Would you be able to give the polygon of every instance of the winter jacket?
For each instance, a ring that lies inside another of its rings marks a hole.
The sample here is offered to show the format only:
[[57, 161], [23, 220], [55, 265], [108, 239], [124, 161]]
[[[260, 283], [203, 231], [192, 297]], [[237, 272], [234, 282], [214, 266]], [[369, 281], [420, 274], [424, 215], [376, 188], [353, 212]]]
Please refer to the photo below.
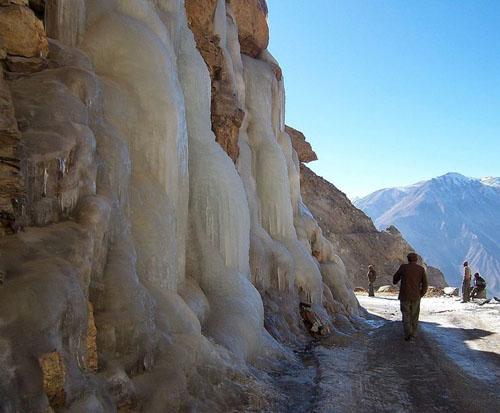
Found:
[[486, 288], [486, 282], [483, 278], [479, 276], [480, 277], [475, 278], [474, 284], [476, 288], [482, 289]]
[[401, 283], [399, 295], [399, 300], [404, 301], [413, 301], [420, 300], [420, 298], [424, 296], [427, 291], [428, 285], [427, 276], [424, 268], [415, 262], [403, 264], [394, 275], [393, 280], [393, 284], [397, 284], [401, 279]]
[[464, 269], [464, 277], [463, 275], [464, 280], [469, 280], [470, 282], [471, 278], [471, 271], [469, 267], [467, 266], [465, 266]]
[[376, 278], [376, 271], [374, 270], [369, 270], [367, 274], [368, 281], [371, 283], [375, 282]]

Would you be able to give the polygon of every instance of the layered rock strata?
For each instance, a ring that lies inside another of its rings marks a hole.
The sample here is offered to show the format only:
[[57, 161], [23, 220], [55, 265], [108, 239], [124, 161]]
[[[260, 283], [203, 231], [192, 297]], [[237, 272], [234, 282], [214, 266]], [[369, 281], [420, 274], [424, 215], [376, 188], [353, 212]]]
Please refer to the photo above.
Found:
[[[2, 117], [0, 124], [1, 150], [9, 165], [2, 161], [0, 202], [14, 222], [24, 222], [24, 231], [4, 230], [0, 239], [0, 312], [2, 319], [0, 326], [0, 401], [3, 411], [180, 411], [275, 410], [281, 396], [266, 373], [298, 361], [291, 350], [309, 340], [299, 315], [299, 301], [307, 302], [331, 333], [332, 342], [356, 331], [359, 310], [345, 266], [301, 199], [298, 157], [284, 124], [284, 83], [280, 67], [268, 51], [267, 8], [264, 1], [126, 0], [55, 0], [32, 2], [14, 0], [1, 2], [0, 12], [5, 78], [0, 84]], [[22, 33], [17, 33], [4, 6], [29, 17]], [[46, 40], [42, 22], [35, 16], [45, 16]]]

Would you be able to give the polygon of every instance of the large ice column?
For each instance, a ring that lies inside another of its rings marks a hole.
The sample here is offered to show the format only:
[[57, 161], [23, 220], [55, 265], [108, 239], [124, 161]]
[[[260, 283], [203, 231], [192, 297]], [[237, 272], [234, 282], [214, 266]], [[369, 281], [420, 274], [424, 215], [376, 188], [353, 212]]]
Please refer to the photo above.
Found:
[[[327, 290], [331, 290], [334, 299], [340, 303], [348, 314], [356, 315], [359, 307], [349, 282], [343, 262], [334, 252], [333, 247], [330, 242], [323, 237], [320, 227], [302, 200], [300, 189], [300, 166], [298, 156], [292, 146], [290, 136], [285, 132], [284, 121], [284, 110], [285, 94], [282, 80], [278, 79], [278, 87], [272, 91], [272, 121], [277, 143], [280, 147], [285, 159], [290, 191], [290, 199], [293, 212], [294, 228], [302, 247], [307, 251], [306, 266], [303, 258], [298, 261], [298, 276], [304, 271], [308, 271], [308, 266], [312, 260], [315, 264], [320, 263], [320, 273]], [[265, 50], [259, 58], [266, 62], [274, 69], [279, 67], [272, 55]]]
[[86, 0], [46, 0], [45, 5], [45, 23], [47, 34], [50, 37], [58, 40], [65, 44], [72, 46], [76, 46], [82, 39], [85, 31], [86, 15]]
[[[239, 155], [236, 165], [245, 190], [250, 212], [251, 229], [250, 244], [250, 265], [253, 284], [257, 286], [261, 294], [271, 290], [280, 293], [287, 289], [293, 289], [295, 278], [295, 268], [292, 256], [282, 243], [272, 239], [261, 224], [260, 215], [260, 205], [258, 201], [256, 181], [253, 172], [253, 158], [252, 149], [249, 144], [249, 137], [247, 132], [249, 120], [252, 116], [247, 113], [239, 132]], [[224, 0], [219, 0], [214, 20], [215, 30], [221, 38], [220, 46], [223, 54], [227, 73], [233, 85], [237, 101], [241, 107], [245, 107], [245, 98], [246, 94], [243, 63], [238, 36], [238, 29], [231, 9], [226, 8]]]
[[283, 113], [284, 102], [283, 81], [277, 78], [275, 68], [271, 63], [244, 56], [243, 60], [246, 88], [246, 107], [249, 118], [248, 123], [248, 143], [252, 153], [252, 172], [254, 176], [260, 214], [259, 218], [262, 225], [272, 238], [283, 243], [287, 248], [293, 257], [296, 283], [302, 299], [316, 303], [321, 303], [323, 283], [317, 262], [313, 258], [305, 245], [298, 240], [294, 225], [294, 216], [292, 196], [292, 189], [289, 176], [288, 162], [279, 140], [286, 138], [282, 136], [284, 128]]
[[254, 356], [261, 346], [263, 327], [263, 307], [260, 295], [250, 281], [249, 256], [250, 234], [250, 216], [246, 195], [240, 178], [232, 161], [215, 141], [210, 122], [210, 79], [207, 68], [196, 47], [192, 33], [186, 29], [183, 33], [178, 56], [180, 78], [184, 91], [189, 140], [190, 195], [189, 208], [191, 232], [188, 245], [188, 272], [198, 281], [210, 304], [210, 311], [203, 330], [243, 359]]
[[177, 77], [176, 54], [169, 33], [151, 2], [144, 0], [107, 0], [87, 2], [87, 28], [82, 46], [91, 57], [97, 72], [105, 81], [104, 106], [106, 118], [127, 138], [132, 164], [130, 208], [133, 235], [138, 256], [137, 264], [141, 278], [159, 289], [175, 290], [184, 274], [188, 189], [187, 142], [183, 94]]

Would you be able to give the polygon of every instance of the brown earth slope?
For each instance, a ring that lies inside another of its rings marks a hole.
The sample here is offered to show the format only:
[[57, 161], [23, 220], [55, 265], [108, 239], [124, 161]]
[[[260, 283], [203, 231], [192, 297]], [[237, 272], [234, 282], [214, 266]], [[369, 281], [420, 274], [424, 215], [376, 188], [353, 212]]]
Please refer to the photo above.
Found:
[[[302, 163], [301, 168], [301, 191], [304, 202], [317, 220], [325, 237], [333, 243], [335, 249], [344, 262], [355, 287], [367, 287], [366, 274], [368, 265], [373, 264], [378, 274], [376, 287], [391, 283], [392, 276], [400, 264], [404, 262], [408, 252], [413, 251], [412, 247], [408, 244], [397, 229], [393, 226], [384, 231], [378, 231], [370, 218], [352, 204], [345, 194], [328, 181], [317, 175]], [[442, 287], [447, 285], [443, 275], [437, 268], [427, 267], [430, 285]]]

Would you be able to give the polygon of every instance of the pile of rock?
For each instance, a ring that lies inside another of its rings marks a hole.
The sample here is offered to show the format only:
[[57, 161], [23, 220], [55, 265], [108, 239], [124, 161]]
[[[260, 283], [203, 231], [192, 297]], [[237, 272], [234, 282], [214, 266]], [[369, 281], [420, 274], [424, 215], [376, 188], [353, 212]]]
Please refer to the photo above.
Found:
[[389, 285], [385, 285], [380, 287], [379, 288], [377, 291], [378, 293], [391, 294], [397, 294], [399, 293], [399, 289], [397, 286]]
[[443, 290], [443, 294], [446, 296], [458, 296], [459, 294], [459, 288], [457, 287], [445, 287]]
[[442, 288], [431, 286], [429, 286], [427, 292], [425, 296], [428, 297], [439, 297], [444, 295], [444, 292]]

